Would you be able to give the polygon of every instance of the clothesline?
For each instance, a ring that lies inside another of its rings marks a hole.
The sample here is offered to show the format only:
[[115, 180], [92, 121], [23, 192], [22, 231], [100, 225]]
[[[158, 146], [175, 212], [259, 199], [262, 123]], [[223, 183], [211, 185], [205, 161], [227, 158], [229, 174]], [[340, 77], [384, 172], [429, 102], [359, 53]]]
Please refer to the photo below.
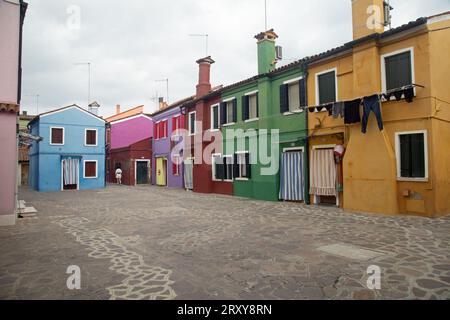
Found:
[[[367, 96], [361, 96], [363, 97], [352, 98], [354, 99], [334, 102], [330, 102], [317, 105], [313, 106], [306, 106], [298, 108], [302, 111], [306, 111], [305, 110], [309, 111], [309, 109], [322, 109], [331, 104], [336, 103], [343, 103], [353, 101], [360, 99], [361, 100], [367, 97], [369, 96]], [[384, 96], [403, 90], [405, 90], [416, 87], [423, 88], [425, 88], [425, 86], [417, 84], [412, 84], [404, 86], [388, 90], [384, 93], [379, 93], [378, 92], [378, 96], [382, 96], [383, 102], [389, 101], [391, 100], [387, 100]], [[370, 96], [376, 95], [377, 93], [374, 93], [374, 94]]]

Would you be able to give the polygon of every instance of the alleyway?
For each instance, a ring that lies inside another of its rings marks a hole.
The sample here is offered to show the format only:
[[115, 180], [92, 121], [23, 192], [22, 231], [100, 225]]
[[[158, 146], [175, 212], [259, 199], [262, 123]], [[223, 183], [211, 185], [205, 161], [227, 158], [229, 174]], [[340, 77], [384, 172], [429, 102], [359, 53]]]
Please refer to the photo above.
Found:
[[[158, 188], [153, 186], [137, 188], [110, 186], [106, 190], [56, 193], [39, 193], [26, 189], [21, 190], [20, 197], [39, 211], [37, 218], [18, 221], [17, 226], [0, 228], [0, 299], [413, 299], [450, 299], [450, 218], [432, 220], [418, 217], [393, 217], [344, 213], [336, 208], [320, 208], [296, 204], [263, 202], [231, 197], [194, 194], [178, 190]], [[67, 269], [71, 264], [81, 267], [81, 290], [69, 290], [66, 285]], [[380, 266], [381, 272], [381, 290], [368, 290], [367, 285], [367, 268], [372, 265]]]

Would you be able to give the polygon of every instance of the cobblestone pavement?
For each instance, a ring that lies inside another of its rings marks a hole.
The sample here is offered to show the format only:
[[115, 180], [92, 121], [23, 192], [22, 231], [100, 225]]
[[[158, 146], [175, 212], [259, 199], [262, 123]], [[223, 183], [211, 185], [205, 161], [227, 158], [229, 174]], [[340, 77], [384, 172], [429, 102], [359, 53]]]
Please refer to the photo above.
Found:
[[[433, 219], [345, 213], [335, 208], [306, 206], [300, 204], [264, 202], [217, 195], [204, 195], [149, 186], [137, 188], [110, 186], [106, 190], [56, 193], [37, 193], [27, 189], [21, 190], [20, 198], [39, 211], [38, 218], [19, 220], [15, 227], [0, 227], [0, 299], [450, 299], [450, 218]], [[69, 290], [66, 285], [67, 277], [66, 270], [71, 264], [81, 267], [81, 290]], [[372, 265], [381, 267], [381, 290], [367, 289], [367, 268]]]

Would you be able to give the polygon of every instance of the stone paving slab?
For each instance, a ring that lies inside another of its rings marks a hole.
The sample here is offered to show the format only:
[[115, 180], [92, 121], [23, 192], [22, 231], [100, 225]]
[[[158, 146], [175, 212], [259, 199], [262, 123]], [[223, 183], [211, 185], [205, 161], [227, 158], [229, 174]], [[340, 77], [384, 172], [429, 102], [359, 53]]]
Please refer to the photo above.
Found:
[[[37, 193], [28, 189], [20, 189], [20, 198], [40, 212], [36, 219], [20, 219], [15, 227], [0, 227], [0, 299], [258, 299], [450, 299], [450, 218], [433, 219], [405, 216], [390, 216], [346, 213], [336, 208], [308, 206], [300, 204], [267, 202], [217, 195], [203, 195], [179, 190], [146, 186], [135, 187], [109, 186], [106, 190], [53, 193]], [[81, 268], [81, 290], [68, 290], [66, 269], [73, 264]], [[368, 268], [371, 264], [381, 268], [381, 290], [367, 289]]]

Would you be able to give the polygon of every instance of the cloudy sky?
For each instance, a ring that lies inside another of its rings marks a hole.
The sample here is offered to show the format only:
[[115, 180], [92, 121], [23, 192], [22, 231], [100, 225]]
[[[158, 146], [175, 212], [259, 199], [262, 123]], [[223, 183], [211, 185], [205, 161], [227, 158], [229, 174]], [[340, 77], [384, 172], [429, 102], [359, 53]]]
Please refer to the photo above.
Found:
[[[169, 78], [169, 98], [171, 103], [194, 93], [198, 71], [195, 61], [206, 55], [204, 38], [190, 36], [190, 34], [209, 34], [209, 53], [216, 62], [212, 70], [212, 85], [229, 84], [257, 74], [256, 51], [256, 40], [252, 37], [264, 29], [264, 0], [134, 0], [130, 1], [108, 0], [28, 0], [29, 5], [24, 28], [23, 75], [23, 88], [22, 109], [35, 114], [37, 107], [35, 95], [39, 94], [39, 113], [74, 103], [86, 107], [88, 98], [88, 67], [77, 63], [91, 62], [91, 99], [101, 103], [100, 115], [113, 115], [116, 104], [121, 104], [123, 109], [144, 104], [148, 113], [156, 109], [155, 95], [166, 96], [166, 84], [157, 80]], [[268, 0], [268, 25], [279, 34], [278, 44], [282, 46], [285, 60], [279, 65], [290, 63], [295, 59], [318, 53], [352, 40], [350, 0]], [[450, 0], [392, 0], [393, 28], [422, 16], [426, 16], [450, 10]]]

